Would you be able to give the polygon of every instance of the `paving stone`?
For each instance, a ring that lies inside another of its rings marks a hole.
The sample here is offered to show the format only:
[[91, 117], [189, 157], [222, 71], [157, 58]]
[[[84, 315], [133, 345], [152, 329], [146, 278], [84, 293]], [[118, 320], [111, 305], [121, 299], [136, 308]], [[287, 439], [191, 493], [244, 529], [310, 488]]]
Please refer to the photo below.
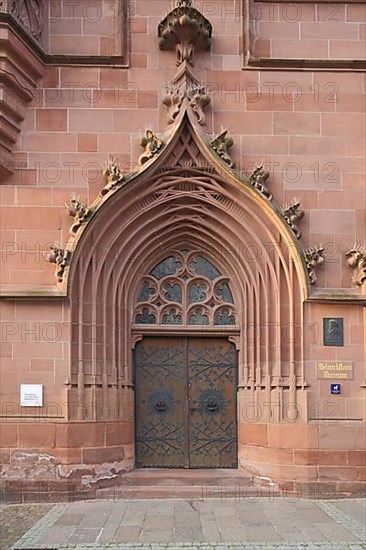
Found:
[[71, 525], [75, 526], [79, 524], [84, 517], [85, 515], [84, 513], [80, 513], [76, 512], [76, 513], [69, 512], [64, 514], [59, 518], [55, 524], [56, 525]]
[[239, 542], [246, 541], [247, 539], [246, 533], [243, 529], [233, 528], [227, 529], [220, 529], [220, 534], [223, 542]]
[[350, 541], [355, 539], [352, 533], [342, 526], [332, 523], [314, 523], [314, 527], [324, 534], [327, 540], [334, 542], [341, 541]]
[[51, 505], [41, 504], [34, 504], [32, 505], [24, 504], [22, 505], [1, 505], [0, 512], [1, 538], [1, 543], [4, 548], [8, 548], [25, 533], [53, 507]]
[[168, 531], [162, 530], [159, 531], [155, 530], [143, 529], [141, 536], [141, 542], [153, 542], [151, 543], [159, 542], [163, 543], [172, 542], [173, 540], [173, 530], [166, 530]]
[[42, 544], [47, 545], [51, 542], [53, 544], [61, 544], [65, 542], [73, 532], [75, 530], [75, 526], [69, 525], [56, 525], [50, 529], [46, 534], [39, 538], [39, 543]]
[[69, 537], [67, 541], [71, 544], [86, 543], [95, 543], [98, 538], [101, 532], [101, 528], [83, 528], [77, 527], [72, 533]]
[[[238, 503], [234, 498], [223, 503], [219, 499], [205, 503], [198, 501], [143, 501], [139, 502], [95, 501], [67, 504], [46, 505], [42, 510], [47, 511], [39, 521], [14, 544], [13, 549], [29, 549], [54, 548], [59, 550], [75, 548], [79, 550], [89, 549], [100, 550], [161, 550], [165, 549], [236, 550], [262, 549], [287, 550], [364, 550], [364, 525], [357, 519], [362, 518], [361, 512], [366, 509], [359, 499], [342, 501], [346, 506], [326, 501], [299, 501], [291, 504], [281, 499], [271, 503], [267, 499], [254, 503]], [[17, 512], [19, 506], [6, 506], [1, 507], [0, 518], [11, 518], [11, 524], [16, 525], [25, 516]], [[21, 505], [20, 510], [27, 510], [26, 505]], [[2, 550], [10, 547], [9, 542]]]
[[187, 525], [188, 524], [182, 525], [175, 525], [174, 536], [175, 541], [179, 542], [179, 541], [183, 542], [198, 541], [204, 541], [204, 538], [201, 526]]
[[142, 531], [141, 526], [134, 525], [131, 525], [127, 526], [121, 526], [117, 531], [115, 537], [115, 541], [112, 542], [137, 542], [140, 540], [140, 536], [141, 532]]

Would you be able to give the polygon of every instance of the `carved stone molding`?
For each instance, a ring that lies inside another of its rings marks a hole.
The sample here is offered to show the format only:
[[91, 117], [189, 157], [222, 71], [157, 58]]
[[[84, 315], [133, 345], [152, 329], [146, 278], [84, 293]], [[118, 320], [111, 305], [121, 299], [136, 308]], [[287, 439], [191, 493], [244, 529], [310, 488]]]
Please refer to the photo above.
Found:
[[162, 140], [156, 136], [152, 130], [147, 129], [144, 136], [141, 138], [140, 143], [143, 148], [144, 148], [144, 152], [139, 156], [138, 162], [139, 166], [142, 166], [152, 158], [160, 151], [164, 144]]
[[324, 247], [321, 245], [314, 245], [305, 250], [305, 254], [306, 264], [309, 276], [310, 282], [311, 284], [315, 284], [317, 281], [317, 277], [314, 269], [323, 264], [325, 260], [324, 255]]
[[179, 114], [184, 99], [186, 95], [186, 91], [181, 89], [175, 83], [170, 85], [166, 86], [164, 95], [162, 99], [163, 105], [167, 106], [167, 124], [173, 124]]
[[269, 177], [269, 172], [264, 169], [263, 164], [255, 168], [252, 173], [249, 177], [249, 183], [265, 198], [271, 201], [273, 197], [272, 193], [267, 189], [266, 183]]
[[43, 32], [46, 15], [46, 8], [44, 0], [7, 0], [2, 3], [1, 11], [6, 11], [18, 22], [31, 37], [39, 43], [42, 44], [43, 38]]
[[167, 109], [167, 122], [169, 126], [174, 123], [182, 109], [186, 109], [191, 110], [198, 124], [205, 126], [205, 108], [209, 105], [211, 101], [206, 91], [206, 87], [197, 78], [192, 71], [188, 63], [184, 62], [180, 66], [171, 81], [169, 85], [165, 87], [162, 102]]
[[121, 169], [115, 160], [111, 159], [110, 160], [103, 174], [106, 180], [106, 184], [101, 190], [99, 194], [101, 198], [103, 197], [123, 183], [124, 179]]
[[194, 64], [194, 55], [197, 50], [209, 50], [211, 46], [212, 27], [210, 23], [199, 11], [192, 7], [192, 2], [186, 1], [178, 1], [176, 6], [161, 22], [158, 27], [159, 45], [160, 49], [165, 50], [175, 50], [177, 66], [185, 61], [192, 65]]
[[165, 93], [162, 100], [163, 104], [167, 107], [168, 111], [167, 116], [167, 120], [168, 124], [173, 124], [180, 112], [185, 98], [187, 99], [188, 103], [196, 117], [198, 123], [201, 125], [205, 125], [205, 117], [204, 110], [206, 106], [210, 104], [210, 99], [206, 92], [205, 86], [198, 84], [194, 83], [189, 86], [180, 86], [176, 83], [172, 83], [165, 88]]
[[233, 140], [229, 134], [228, 135], [228, 130], [224, 130], [211, 140], [210, 144], [212, 148], [223, 160], [231, 169], [235, 166], [234, 162], [231, 158], [229, 153], [229, 149], [233, 146]]
[[75, 235], [80, 227], [86, 222], [88, 221], [91, 216], [92, 212], [89, 208], [81, 203], [79, 197], [73, 195], [70, 200], [69, 204], [65, 204], [69, 215], [74, 218], [75, 222], [73, 224], [70, 229], [70, 234]]
[[47, 260], [51, 263], [56, 264], [55, 276], [60, 284], [63, 280], [66, 267], [70, 265], [71, 257], [71, 252], [68, 250], [62, 248], [60, 244], [56, 243], [50, 247], [51, 252], [47, 256]]
[[366, 247], [356, 244], [346, 253], [347, 261], [347, 265], [354, 271], [352, 280], [356, 285], [361, 286], [366, 282]]
[[295, 197], [290, 204], [286, 204], [281, 207], [281, 212], [284, 218], [288, 224], [291, 228], [297, 238], [300, 239], [301, 237], [301, 233], [298, 228], [297, 224], [304, 216], [304, 211], [300, 207], [301, 203], [299, 199]]

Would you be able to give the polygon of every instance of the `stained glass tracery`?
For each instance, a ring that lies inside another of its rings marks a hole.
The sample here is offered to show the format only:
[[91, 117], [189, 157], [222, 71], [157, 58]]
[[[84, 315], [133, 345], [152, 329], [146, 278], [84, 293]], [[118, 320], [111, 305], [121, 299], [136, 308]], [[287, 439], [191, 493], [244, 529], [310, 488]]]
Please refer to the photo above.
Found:
[[146, 275], [142, 279], [134, 312], [134, 323], [141, 325], [145, 324], [176, 325], [217, 325], [236, 325], [236, 313], [229, 279], [222, 274], [216, 266], [199, 252], [191, 252], [185, 251], [176, 251], [160, 262]]

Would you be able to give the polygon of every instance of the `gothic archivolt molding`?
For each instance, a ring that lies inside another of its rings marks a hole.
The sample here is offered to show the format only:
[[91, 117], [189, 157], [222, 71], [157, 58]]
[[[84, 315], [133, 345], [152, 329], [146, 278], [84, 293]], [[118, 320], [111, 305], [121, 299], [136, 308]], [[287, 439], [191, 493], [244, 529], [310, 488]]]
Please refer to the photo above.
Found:
[[[247, 179], [241, 178], [224, 158], [211, 147], [212, 137], [202, 131], [192, 113], [180, 113], [178, 121], [173, 130], [158, 138], [161, 145], [152, 152], [146, 152], [145, 146], [139, 163], [131, 174], [124, 176], [113, 160], [105, 171], [106, 184], [94, 202], [89, 206], [79, 204], [75, 212], [71, 209], [76, 218], [71, 230], [71, 236], [66, 248], [73, 256], [84, 232], [94, 226], [99, 210], [107, 208], [107, 202], [116, 200], [116, 193], [127, 193], [127, 188], [138, 185], [139, 180], [146, 180], [148, 187], [152, 186], [152, 175], [158, 172], [165, 182], [179, 175], [180, 194], [184, 195], [183, 188], [187, 189], [188, 195], [208, 192], [198, 189], [200, 180], [204, 177], [215, 174], [224, 181], [236, 198], [242, 194], [246, 195], [254, 203], [253, 207], [258, 213], [258, 217], [266, 218], [277, 230], [293, 252], [294, 262], [298, 269], [300, 257], [305, 262], [305, 257], [295, 235], [281, 213], [281, 208], [277, 202], [270, 197], [263, 194], [263, 186], [259, 190], [253, 181], [258, 181], [256, 177]], [[220, 192], [216, 189], [211, 191], [212, 195], [224, 202], [223, 187]], [[65, 267], [62, 285], [66, 289], [68, 277], [69, 266]], [[165, 190], [160, 200], [168, 200], [170, 190]], [[258, 167], [258, 171], [263, 173], [262, 167]], [[303, 282], [306, 287], [306, 274]], [[144, 162], [140, 163], [143, 156]], [[174, 190], [175, 196], [178, 190]]]
[[[178, 68], [166, 90], [163, 100], [168, 116], [168, 126], [166, 132], [158, 136], [152, 128], [147, 129], [140, 142], [143, 149], [135, 169], [129, 174], [124, 175], [116, 163], [112, 160], [105, 172], [105, 185], [92, 205], [72, 205], [75, 218], [69, 242], [65, 248], [69, 254], [70, 263], [86, 230], [92, 230], [101, 218], [100, 211], [108, 209], [107, 201], [116, 202], [116, 193], [126, 194], [130, 186], [136, 187], [142, 181], [152, 190], [152, 177], [158, 172], [164, 173], [165, 180], [179, 176], [181, 189], [174, 189], [174, 195], [183, 198], [186, 187], [188, 195], [207, 193], [200, 188], [199, 178], [208, 174], [216, 174], [216, 180], [221, 179], [240, 203], [244, 195], [251, 201], [253, 210], [274, 229], [273, 243], [280, 238], [288, 247], [297, 272], [304, 288], [315, 282], [314, 268], [321, 262], [314, 262], [298, 242], [300, 235], [296, 224], [304, 214], [295, 203], [282, 208], [275, 200], [268, 186], [269, 174], [263, 166], [257, 166], [249, 178], [242, 177], [235, 171], [230, 149], [234, 143], [227, 129], [223, 129], [213, 137], [202, 129], [205, 124], [205, 109], [209, 104], [209, 97], [204, 86], [195, 75], [192, 69], [194, 52], [209, 48], [212, 29], [208, 21], [187, 1], [182, 1], [159, 25], [160, 46], [168, 50], [183, 44], [192, 49], [192, 56], [187, 54], [180, 58], [182, 52], [178, 53]], [[141, 204], [142, 208], [148, 208], [149, 201], [159, 200], [168, 202], [171, 191], [166, 190], [163, 195], [151, 193]], [[66, 289], [68, 284], [69, 265], [65, 265], [60, 283]], [[211, 193], [224, 203], [223, 187], [215, 190]], [[192, 169], [198, 176], [197, 182], [192, 179]]]
[[[152, 175], [158, 172], [166, 181], [179, 175], [181, 190], [186, 186], [188, 194], [203, 193], [202, 189], [198, 190], [195, 178], [216, 174], [229, 185], [236, 200], [242, 193], [254, 201], [253, 208], [259, 215], [275, 226], [292, 252], [297, 270], [301, 264], [305, 272], [305, 255], [295, 236], [295, 234], [281, 213], [281, 207], [272, 197], [263, 195], [263, 184], [258, 188], [254, 182], [258, 181], [257, 177], [247, 179], [241, 178], [224, 158], [211, 147], [212, 137], [201, 130], [192, 113], [180, 113], [178, 121], [173, 130], [159, 137], [159, 146], [152, 152], [144, 150], [142, 156], [145, 162], [139, 164], [131, 174], [124, 176], [113, 159], [105, 171], [106, 185], [102, 188], [98, 197], [90, 206], [72, 203], [68, 206], [70, 214], [75, 215], [75, 221], [70, 229], [71, 235], [66, 248], [70, 257], [69, 264], [72, 264], [71, 258], [74, 254], [85, 231], [95, 223], [99, 210], [107, 208], [106, 202], [115, 200], [116, 193], [125, 193], [129, 187], [138, 185], [139, 180], [144, 180], [150, 188]], [[58, 281], [65, 290], [68, 284], [69, 265], [67, 265]], [[225, 202], [224, 196], [216, 190], [212, 190], [212, 195]], [[303, 274], [303, 283], [306, 287], [310, 280]], [[168, 200], [169, 192], [167, 189], [164, 193], [164, 200]], [[257, 172], [263, 173], [263, 168], [259, 166]], [[233, 206], [233, 215], [238, 215], [235, 211]]]

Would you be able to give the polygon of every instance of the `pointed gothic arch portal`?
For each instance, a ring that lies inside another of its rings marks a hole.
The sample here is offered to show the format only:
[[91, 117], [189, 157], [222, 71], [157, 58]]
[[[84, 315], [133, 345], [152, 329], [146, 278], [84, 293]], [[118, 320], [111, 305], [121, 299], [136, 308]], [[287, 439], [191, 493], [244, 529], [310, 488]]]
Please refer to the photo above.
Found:
[[[145, 398], [135, 406], [135, 384], [133, 354], [153, 338], [209, 339], [220, 339], [235, 346], [237, 358], [233, 404], [237, 400], [238, 441], [236, 426], [232, 447], [240, 460], [242, 425], [254, 422], [306, 421], [306, 383], [304, 374], [302, 305], [310, 283], [303, 254], [296, 238], [273, 204], [232, 170], [208, 145], [203, 135], [187, 114], [183, 114], [161, 151], [128, 179], [106, 187], [92, 207], [93, 214], [87, 224], [82, 226], [71, 239], [72, 262], [65, 279], [71, 299], [72, 320], [71, 368], [68, 388], [70, 420], [84, 420], [87, 406], [87, 420], [100, 421], [115, 420], [134, 423], [141, 415], [138, 408]], [[133, 455], [130, 466], [136, 463]]]

